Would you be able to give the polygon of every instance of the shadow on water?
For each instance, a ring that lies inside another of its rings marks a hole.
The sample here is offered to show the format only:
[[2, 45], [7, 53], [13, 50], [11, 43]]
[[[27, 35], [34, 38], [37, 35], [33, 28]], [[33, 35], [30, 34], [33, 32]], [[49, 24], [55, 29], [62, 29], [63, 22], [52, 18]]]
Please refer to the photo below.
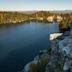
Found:
[[[32, 44], [33, 45], [27, 46], [26, 48], [31, 48], [28, 50], [23, 48], [22, 49], [14, 50], [14, 51], [12, 51], [8, 56], [2, 63], [3, 63], [3, 64], [0, 64], [0, 65], [2, 65], [1, 67], [3, 67], [1, 68], [3, 70], [3, 72], [5, 71], [8, 71], [8, 72], [10, 71], [10, 72], [16, 72], [22, 70], [24, 68], [24, 65], [30, 61], [33, 60], [34, 57], [39, 54], [39, 50], [41, 50], [41, 49], [46, 49], [48, 47], [48, 43], [47, 42], [49, 41], [46, 39], [45, 38], [43, 40], [41, 40]], [[35, 50], [35, 49], [37, 49]], [[3, 62], [4, 62], [4, 63]], [[4, 65], [3, 65], [4, 64]]]

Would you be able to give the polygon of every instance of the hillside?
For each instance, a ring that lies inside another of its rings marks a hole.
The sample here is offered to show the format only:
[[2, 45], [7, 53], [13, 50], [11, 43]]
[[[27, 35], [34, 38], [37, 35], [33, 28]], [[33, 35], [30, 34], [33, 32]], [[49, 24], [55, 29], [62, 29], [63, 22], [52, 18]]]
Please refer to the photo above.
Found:
[[[69, 24], [72, 20], [72, 12], [70, 11], [66, 11], [66, 12], [66, 13], [60, 13], [61, 12], [55, 13], [57, 12], [53, 13], [55, 12], [43, 11], [38, 11], [33, 13], [27, 14], [26, 12], [26, 14], [22, 12], [23, 13], [19, 12], [0, 12], [0, 24], [3, 25], [10, 24], [8, 25], [13, 24], [15, 24], [25, 22], [31, 22], [29, 21], [36, 22], [48, 23], [52, 22], [50, 23], [55, 22], [56, 22], [60, 24], [60, 27], [65, 28], [66, 28], [70, 25]], [[69, 12], [71, 13], [67, 13], [68, 12]]]

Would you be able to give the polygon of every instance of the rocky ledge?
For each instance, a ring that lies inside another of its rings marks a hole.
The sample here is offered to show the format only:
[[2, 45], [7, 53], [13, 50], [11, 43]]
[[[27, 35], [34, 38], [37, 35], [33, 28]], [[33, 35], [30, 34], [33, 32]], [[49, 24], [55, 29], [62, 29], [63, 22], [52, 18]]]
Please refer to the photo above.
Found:
[[62, 35], [57, 38], [57, 37], [54, 39], [50, 40], [51, 42], [51, 46], [49, 46], [47, 50], [41, 50], [38, 56], [35, 57], [33, 61], [29, 62], [24, 68], [23, 72], [72, 72], [72, 29], [71, 27], [70, 31], [67, 31]]

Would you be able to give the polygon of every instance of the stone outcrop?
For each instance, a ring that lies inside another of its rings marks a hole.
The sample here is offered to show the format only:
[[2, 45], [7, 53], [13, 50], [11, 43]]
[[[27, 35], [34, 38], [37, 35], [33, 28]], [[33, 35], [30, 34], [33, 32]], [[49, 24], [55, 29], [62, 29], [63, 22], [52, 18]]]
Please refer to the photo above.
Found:
[[[55, 45], [55, 50], [53, 45], [52, 49], [53, 47], [52, 55], [49, 56], [51, 56], [50, 60], [51, 59], [49, 63], [47, 64], [46, 68], [46, 72], [72, 72], [72, 29], [71, 29], [69, 34], [68, 32], [66, 33], [65, 31], [66, 35], [66, 37], [64, 33], [64, 37], [63, 35], [64, 39], [60, 41], [59, 41], [58, 45], [59, 43], [59, 47], [58, 49]], [[68, 35], [67, 36], [67, 34], [68, 34]]]
[[[52, 43], [50, 47], [46, 50], [41, 50], [38, 56], [37, 55], [31, 63], [28, 64], [35, 64], [36, 66], [35, 67], [37, 66], [40, 68], [37, 68], [39, 70], [35, 70], [37, 69], [35, 68], [34, 67], [35, 71], [36, 72], [72, 72], [72, 27], [70, 26], [71, 27], [70, 30], [70, 31], [65, 32], [63, 35], [55, 39], [51, 40], [51, 44]], [[34, 72], [30, 66], [32, 66], [27, 64], [24, 69], [24, 71], [25, 72]], [[43, 64], [45, 63], [40, 61], [45, 60], [46, 60], [45, 64], [46, 65]], [[40, 62], [42, 64], [40, 65], [44, 65], [44, 66], [40, 66], [42, 67], [39, 67]], [[26, 69], [29, 71], [25, 71]], [[27, 65], [28, 68], [26, 68]]]

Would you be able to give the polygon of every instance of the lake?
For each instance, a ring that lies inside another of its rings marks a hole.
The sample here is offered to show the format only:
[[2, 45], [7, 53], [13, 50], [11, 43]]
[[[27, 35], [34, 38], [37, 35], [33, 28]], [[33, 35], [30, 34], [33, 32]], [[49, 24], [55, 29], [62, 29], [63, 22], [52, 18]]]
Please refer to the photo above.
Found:
[[23, 69], [26, 63], [27, 63], [32, 60], [35, 56], [39, 54], [39, 51], [43, 49], [47, 49], [48, 47], [48, 40], [49, 42], [48, 37], [51, 33], [59, 32], [59, 28], [58, 24], [54, 23], [50, 24], [38, 23], [30, 22], [32, 23], [28, 23], [12, 26], [6, 26], [0, 27], [0, 72], [17, 72]]

